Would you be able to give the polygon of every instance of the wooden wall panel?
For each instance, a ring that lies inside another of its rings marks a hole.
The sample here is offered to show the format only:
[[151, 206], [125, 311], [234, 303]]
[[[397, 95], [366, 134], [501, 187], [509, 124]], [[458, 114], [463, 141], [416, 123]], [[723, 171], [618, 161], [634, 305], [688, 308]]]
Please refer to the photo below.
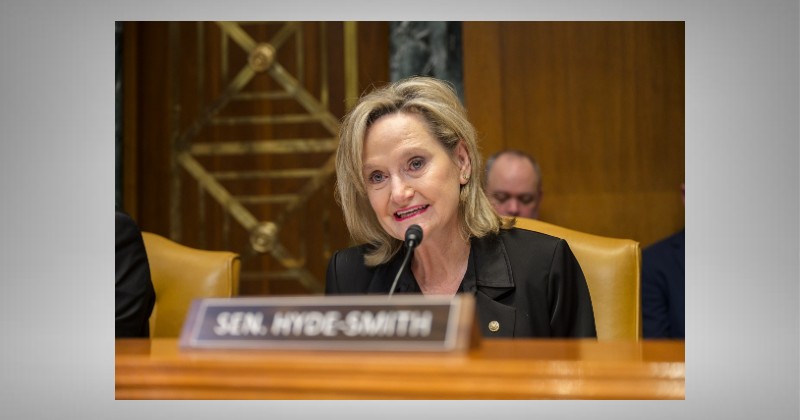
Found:
[[[504, 147], [514, 147], [530, 152], [541, 161], [545, 192], [541, 216], [546, 221], [601, 235], [635, 239], [646, 245], [684, 226], [684, 213], [678, 188], [684, 177], [684, 24], [680, 22], [464, 22], [463, 30], [465, 97], [470, 116], [482, 138], [483, 157]], [[169, 26], [167, 22], [130, 22], [125, 24], [125, 130], [127, 154], [125, 204], [143, 229], [170, 236], [169, 202], [172, 196], [170, 174], [172, 128], [176, 115], [181, 126], [224, 87], [219, 69], [169, 75]], [[321, 280], [331, 252], [351, 243], [334, 198], [332, 177], [297, 216], [287, 222], [287, 246], [297, 253], [306, 252], [310, 270]], [[202, 206], [196, 187], [184, 175], [182, 236], [186, 245], [246, 252], [222, 242], [222, 210], [211, 205]], [[388, 22], [358, 22], [358, 94], [389, 80]], [[211, 46], [200, 55], [186, 40], [197, 36], [197, 29], [189, 22], [180, 25], [181, 59], [191, 63], [219, 61], [219, 33], [209, 28], [203, 35]], [[218, 126], [206, 136], [234, 136], [240, 138], [278, 138], [305, 133], [305, 129], [287, 127], [281, 130], [233, 131]], [[307, 292], [291, 282], [279, 282], [263, 287], [256, 282], [241, 289], [246, 294], [294, 294]], [[342, 23], [328, 22], [330, 54], [340, 56]], [[330, 88], [331, 107], [338, 117], [344, 114], [344, 86], [333, 84]], [[318, 63], [306, 63], [305, 85], [314, 90], [322, 70]], [[259, 165], [274, 168], [299, 156], [258, 156]], [[305, 22], [305, 46], [313, 48], [318, 33], [311, 22]], [[246, 111], [268, 114], [274, 109], [264, 104], [236, 104]], [[207, 162], [212, 169], [236, 166], [236, 161], [219, 157]], [[198, 227], [199, 207], [206, 207], [206, 219], [214, 226]], [[291, 235], [306, 238], [315, 245], [301, 251], [299, 241], [292, 242]], [[329, 63], [330, 80], [339, 80], [340, 66]], [[183, 102], [178, 115], [172, 99], [176, 89]], [[258, 213], [268, 220], [273, 211], [266, 207]], [[246, 232], [235, 232], [234, 238], [244, 239]], [[250, 187], [243, 185], [239, 191], [246, 192]]]
[[544, 190], [540, 219], [556, 224], [601, 235], [630, 238], [647, 245], [683, 227], [684, 213], [679, 188], [684, 179], [684, 23], [678, 22], [464, 22], [464, 45], [465, 100], [472, 119], [481, 135], [484, 157], [502, 148], [516, 148], [529, 152], [539, 160], [542, 169]]
[[[136, 151], [127, 155], [136, 169], [126, 173], [126, 210], [134, 215], [142, 229], [177, 239], [185, 245], [207, 249], [226, 249], [242, 254], [242, 270], [266, 272], [283, 269], [276, 260], [260, 258], [247, 246], [249, 234], [207, 194], [201, 192], [196, 181], [182, 168], [177, 168], [181, 178], [180, 191], [171, 182], [173, 158], [172, 140], [177, 133], [184, 132], [221, 93], [247, 60], [246, 54], [229, 39], [227, 47], [229, 60], [224, 60], [222, 34], [219, 27], [213, 23], [182, 22], [171, 29], [170, 22], [126, 22], [125, 70], [126, 146]], [[303, 37], [291, 37], [278, 52], [278, 61], [310, 92], [320, 98], [322, 71], [330, 82], [327, 95], [331, 112], [339, 119], [345, 111], [343, 40], [344, 22], [301, 22]], [[305, 259], [307, 269], [323, 284], [328, 260], [332, 252], [350, 245], [350, 238], [333, 195], [334, 180], [331, 176], [300, 210], [290, 215], [279, 235], [280, 240], [294, 256]], [[321, 126], [285, 124], [278, 126], [257, 125], [206, 125], [193, 142], [215, 142], [317, 137], [326, 135]], [[359, 94], [375, 80], [388, 80], [388, 24], [384, 22], [359, 22]], [[321, 166], [330, 154], [262, 155], [197, 157], [198, 161], [209, 171], [247, 168], [278, 169]], [[230, 103], [220, 112], [220, 116], [259, 116], [305, 112], [298, 104], [290, 100], [264, 101], [239, 100]], [[306, 181], [290, 180], [272, 183], [242, 181], [222, 183], [231, 194], [252, 195], [258, 193], [284, 194], [297, 191]], [[241, 294], [308, 294], [308, 290], [295, 281], [242, 279]], [[256, 40], [269, 40], [279, 28], [278, 24], [243, 23], [242, 28]], [[279, 208], [274, 204], [246, 206], [258, 220], [269, 221], [278, 216]], [[263, 73], [249, 81], [246, 91], [265, 91], [276, 88], [276, 82]], [[179, 200], [180, 224], [173, 224], [170, 215], [170, 202]], [[302, 71], [296, 59], [298, 43], [304, 48]], [[325, 49], [327, 60], [323, 63], [319, 53]]]

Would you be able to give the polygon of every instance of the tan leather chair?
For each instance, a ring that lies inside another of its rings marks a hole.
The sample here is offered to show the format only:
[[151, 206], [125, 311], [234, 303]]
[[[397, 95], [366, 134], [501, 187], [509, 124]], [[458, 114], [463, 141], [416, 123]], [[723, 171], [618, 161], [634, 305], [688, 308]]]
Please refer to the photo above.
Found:
[[588, 284], [593, 306], [598, 339], [640, 339], [642, 334], [640, 283], [641, 248], [639, 243], [633, 240], [604, 237], [573, 230], [536, 220], [521, 218], [517, 218], [515, 227], [540, 232], [566, 240], [581, 266]]
[[184, 246], [162, 236], [148, 232], [142, 232], [156, 296], [156, 302], [149, 321], [151, 337], [178, 337], [187, 313], [192, 301], [197, 298], [214, 297], [229, 297], [238, 295], [240, 264], [239, 254], [225, 251], [207, 251]]

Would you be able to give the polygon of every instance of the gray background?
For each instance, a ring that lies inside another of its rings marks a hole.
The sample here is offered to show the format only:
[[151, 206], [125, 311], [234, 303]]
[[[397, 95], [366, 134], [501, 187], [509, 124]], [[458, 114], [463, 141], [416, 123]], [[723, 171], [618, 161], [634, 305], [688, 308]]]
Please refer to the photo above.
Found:
[[[500, 418], [734, 418], [797, 419], [800, 394], [798, 366], [799, 201], [798, 1], [490, 1], [406, 1], [392, 5], [375, 1], [117, 1], [112, 0], [72, 1], [3, 0], [0, 4], [0, 191], [3, 200], [0, 206], [0, 324], [3, 337], [0, 346], [0, 404], [3, 418], [256, 418], [395, 419], [442, 417], [468, 419]], [[275, 402], [114, 402], [113, 286], [112, 225], [114, 130], [114, 20], [182, 20], [686, 20], [687, 346], [687, 401], [667, 402], [516, 401], [438, 402]]]

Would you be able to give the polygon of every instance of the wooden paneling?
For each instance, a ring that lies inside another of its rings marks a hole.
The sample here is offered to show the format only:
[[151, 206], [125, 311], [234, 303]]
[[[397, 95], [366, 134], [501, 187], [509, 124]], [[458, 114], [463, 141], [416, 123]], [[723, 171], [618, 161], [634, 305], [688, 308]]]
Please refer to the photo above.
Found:
[[684, 23], [677, 22], [465, 22], [463, 33], [465, 88], [465, 100], [471, 117], [482, 138], [482, 150], [485, 156], [504, 148], [516, 148], [534, 155], [541, 164], [544, 191], [541, 220], [590, 233], [637, 240], [645, 246], [683, 227], [684, 214], [679, 187], [684, 180]]
[[[247, 54], [229, 38], [225, 40], [216, 23], [125, 22], [125, 145], [134, 151], [125, 154], [132, 170], [126, 172], [125, 209], [134, 215], [141, 228], [168, 237], [195, 248], [228, 250], [242, 254], [242, 271], [264, 272], [284, 269], [274, 258], [257, 255], [249, 246], [249, 234], [214, 201], [183, 168], [174, 166], [173, 140], [190, 127], [222, 94], [226, 87], [247, 61]], [[344, 22], [301, 22], [302, 36], [291, 36], [277, 52], [278, 62], [321, 102], [327, 99], [331, 113], [338, 119], [345, 114]], [[305, 267], [323, 284], [330, 253], [351, 243], [338, 206], [333, 199], [334, 178], [330, 177], [299, 211], [293, 212], [282, 226], [279, 238], [292, 255], [305, 261]], [[332, 136], [321, 126], [293, 124], [271, 125], [257, 124], [227, 125], [205, 125], [191, 143], [210, 143]], [[388, 24], [384, 22], [359, 23], [359, 94], [374, 81], [388, 79]], [[331, 154], [254, 154], [242, 156], [209, 156], [196, 158], [206, 170], [319, 168]], [[218, 115], [222, 117], [259, 116], [307, 112], [293, 100], [236, 100], [228, 103]], [[288, 179], [276, 182], [222, 181], [223, 186], [233, 195], [278, 194], [296, 193], [307, 180]], [[310, 291], [293, 280], [250, 280], [242, 277], [241, 294], [306, 294]], [[281, 22], [262, 23], [246, 22], [239, 25], [257, 42], [270, 40], [280, 30]], [[253, 204], [246, 207], [260, 221], [274, 220], [282, 208], [273, 204]], [[246, 86], [247, 91], [275, 91], [279, 86], [266, 74], [257, 74]], [[170, 212], [175, 201], [180, 223], [174, 224]], [[180, 177], [180, 184], [172, 183], [172, 174], [176, 169]], [[328, 78], [327, 95], [323, 95], [322, 77]]]
[[[528, 151], [540, 160], [545, 189], [541, 220], [594, 234], [633, 239], [647, 245], [685, 225], [679, 187], [684, 178], [684, 24], [680, 22], [465, 22], [463, 28], [465, 98], [470, 116], [481, 136], [484, 156], [508, 146]], [[178, 24], [176, 54], [171, 55], [169, 22], [126, 22], [125, 27], [125, 204], [143, 229], [168, 236], [175, 227], [170, 221], [172, 137], [224, 89], [220, 31], [210, 22], [202, 31], [192, 22]], [[292, 252], [304, 255], [313, 274], [322, 281], [330, 252], [349, 245], [349, 236], [333, 196], [333, 176], [286, 225], [281, 237]], [[224, 212], [206, 195], [204, 199], [184, 170], [182, 176], [180, 235], [183, 243], [195, 247], [242, 252], [244, 270], [253, 258], [245, 246], [247, 233], [230, 220], [231, 242], [223, 240]], [[387, 22], [358, 22], [358, 94], [389, 80], [389, 32]], [[341, 61], [343, 22], [304, 22], [303, 47], [319, 52], [321, 31], [327, 31], [328, 79], [341, 81], [329, 86], [330, 109], [338, 118], [344, 114], [345, 96]], [[204, 139], [272, 139], [311, 134], [316, 129], [298, 127], [235, 129], [218, 126], [203, 133]], [[285, 294], [308, 293], [295, 283], [279, 281], [269, 285], [242, 280], [243, 294]], [[323, 156], [261, 156], [245, 163], [270, 168], [302, 164], [319, 164]], [[243, 113], [266, 115], [291, 108], [292, 104], [241, 103], [232, 108]], [[303, 83], [309, 91], [318, 91], [322, 68], [319, 62], [306, 61]], [[230, 189], [242, 195], [251, 191], [279, 193], [292, 185], [253, 185], [243, 183]], [[244, 162], [227, 157], [214, 157], [203, 162], [211, 169], [235, 168]], [[270, 37], [269, 29], [247, 26], [251, 34], [259, 39]], [[268, 205], [253, 210], [264, 221], [276, 214]], [[227, 64], [231, 73], [239, 69], [244, 56], [234, 54]], [[187, 70], [170, 74], [170, 59], [178, 59]], [[293, 46], [282, 51], [281, 63], [293, 63]], [[270, 81], [265, 78], [252, 80], [255, 87], [267, 88]], [[194, 39], [202, 38], [208, 47], [199, 52]], [[206, 226], [200, 226], [200, 211], [205, 212]], [[259, 269], [279, 268], [274, 261]]]

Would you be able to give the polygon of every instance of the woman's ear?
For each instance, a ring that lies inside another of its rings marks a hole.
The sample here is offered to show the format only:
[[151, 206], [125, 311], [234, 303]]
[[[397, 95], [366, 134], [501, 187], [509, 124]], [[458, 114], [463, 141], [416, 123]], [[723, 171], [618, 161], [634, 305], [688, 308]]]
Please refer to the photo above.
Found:
[[469, 154], [463, 139], [461, 139], [456, 147], [456, 161], [459, 167], [460, 181], [462, 185], [466, 184], [469, 180], [471, 175], [471, 163]]

